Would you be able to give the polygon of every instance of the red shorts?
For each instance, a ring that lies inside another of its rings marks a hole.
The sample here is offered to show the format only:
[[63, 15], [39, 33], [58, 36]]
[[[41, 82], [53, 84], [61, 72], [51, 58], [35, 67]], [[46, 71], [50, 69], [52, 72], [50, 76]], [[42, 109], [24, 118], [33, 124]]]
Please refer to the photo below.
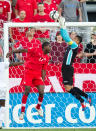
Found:
[[25, 70], [24, 74], [24, 78], [23, 85], [30, 86], [35, 86], [35, 87], [39, 85], [44, 85], [43, 78], [42, 80], [41, 73], [38, 73], [31, 70]]

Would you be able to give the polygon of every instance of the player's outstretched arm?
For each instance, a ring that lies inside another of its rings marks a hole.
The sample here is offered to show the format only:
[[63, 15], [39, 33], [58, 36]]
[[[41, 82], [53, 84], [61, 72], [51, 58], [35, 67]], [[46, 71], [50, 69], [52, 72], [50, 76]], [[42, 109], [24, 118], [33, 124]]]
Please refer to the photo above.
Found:
[[28, 49], [17, 49], [13, 50], [7, 53], [6, 57], [8, 58], [10, 56], [14, 53], [19, 53], [28, 52]]
[[16, 66], [24, 64], [24, 61], [20, 62], [13, 62], [9, 64], [9, 67], [14, 66]]
[[66, 28], [65, 23], [65, 18], [61, 16], [59, 19], [60, 29], [60, 31], [61, 35], [65, 42], [69, 44], [70, 45], [72, 45], [72, 48], [76, 48], [78, 45], [77, 46], [76, 42], [72, 41], [72, 40], [69, 35]]
[[61, 16], [59, 19], [60, 28], [60, 32], [62, 37], [66, 43], [70, 44], [71, 41], [72, 43], [72, 41], [67, 31], [65, 24], [65, 18]]

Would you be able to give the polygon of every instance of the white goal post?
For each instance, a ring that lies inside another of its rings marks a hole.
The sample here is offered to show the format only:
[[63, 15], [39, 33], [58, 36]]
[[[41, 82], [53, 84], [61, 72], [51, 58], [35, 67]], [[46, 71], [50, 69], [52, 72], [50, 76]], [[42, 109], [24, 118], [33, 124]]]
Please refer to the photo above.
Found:
[[[59, 23], [56, 22], [52, 23], [46, 23], [48, 22], [40, 23], [41, 22], [35, 23], [14, 23], [8, 22], [10, 23], [4, 23], [4, 61], [6, 62], [9, 60], [6, 58], [6, 54], [9, 50], [9, 28], [22, 27], [36, 27], [34, 28], [39, 29], [41, 27], [46, 27], [46, 29], [51, 29], [56, 30], [54, 29], [59, 29]], [[55, 127], [57, 128], [59, 127], [63, 127], [62, 122], [63, 124], [62, 120], [63, 121], [61, 116], [59, 117], [58, 115], [57, 124], [54, 122], [53, 127], [52, 126], [51, 122], [54, 118], [52, 116], [52, 119], [48, 120], [47, 117], [49, 115], [45, 114], [45, 118], [44, 121], [40, 119], [41, 120], [43, 124], [42, 124], [43, 126], [40, 125], [40, 123], [36, 126], [39, 128], [39, 126], [43, 128], [47, 127], [51, 127], [51, 128]], [[10, 99], [9, 94], [9, 88], [11, 87], [7, 88], [6, 103], [6, 112], [7, 110], [6, 117], [6, 128], [12, 128], [16, 127], [20, 128], [23, 126], [17, 126], [19, 125], [18, 123], [15, 127], [14, 124], [10, 126], [9, 113], [9, 107], [10, 109], [9, 103]], [[68, 27], [83, 27], [81, 28], [86, 27], [86, 28], [89, 27], [96, 27], [96, 23], [94, 22], [66, 22], [65, 26], [66, 25]], [[69, 119], [67, 115], [66, 117], [66, 113], [68, 113], [68, 110], [71, 111], [72, 107], [77, 108], [77, 106], [75, 103], [74, 105], [68, 106], [67, 105], [67, 108], [65, 104], [66, 110], [65, 115], [65, 120], [66, 118], [67, 122], [71, 123], [71, 120], [73, 120], [72, 126], [69, 123], [68, 127], [74, 127], [75, 127], [75, 123], [77, 124], [76, 127], [79, 127], [80, 125], [80, 123], [78, 123], [76, 118], [73, 118], [69, 115], [70, 118]], [[96, 117], [95, 119], [94, 117], [95, 120], [93, 120], [90, 115], [90, 118], [88, 118], [89, 122], [90, 123], [87, 123], [87, 119], [85, 117], [84, 119], [79, 116], [78, 115], [78, 120], [79, 118], [81, 122], [82, 121], [81, 127], [91, 127], [90, 124], [92, 121], [92, 127], [95, 127], [94, 122], [95, 121], [96, 121]], [[50, 112], [51, 108], [55, 109], [54, 108], [54, 104], [50, 103], [50, 105], [48, 105], [48, 102], [45, 107], [45, 111], [47, 112], [47, 108], [46, 110], [47, 106]], [[9, 68], [6, 72], [7, 85], [9, 85]], [[94, 113], [95, 107], [90, 108], [88, 104], [88, 106], [89, 110]], [[27, 127], [30, 127], [30, 121], [28, 126], [27, 124]], [[33, 124], [34, 129], [35, 128], [36, 128], [35, 124]], [[51, 96], [49, 94], [48, 98], [50, 99]], [[50, 81], [54, 80], [53, 79], [53, 78], [51, 79], [50, 77]], [[80, 107], [79, 113], [81, 112], [81, 108]], [[67, 127], [66, 124], [64, 124], [64, 127]], [[61, 97], [63, 96], [65, 97], [63, 93], [61, 96]], [[68, 97], [71, 99], [70, 94]], [[84, 117], [84, 115], [82, 112], [82, 116]], [[28, 113], [27, 115], [27, 116], [29, 120]], [[57, 79], [55, 79], [55, 76], [54, 77], [54, 78], [56, 81]], [[34, 122], [33, 123], [36, 121], [34, 119]], [[90, 71], [89, 74], [91, 74]], [[82, 77], [81, 75], [80, 79]], [[93, 103], [95, 101], [94, 99]], [[39, 120], [37, 121], [41, 122]], [[25, 124], [24, 127], [26, 127]], [[74, 104], [74, 99], [73, 101]], [[94, 114], [93, 116], [95, 117]], [[94, 93], [93, 95], [95, 95]], [[73, 99], [75, 98], [71, 98]], [[71, 109], [69, 109], [70, 107]], [[93, 112], [92, 110], [93, 108]], [[45, 124], [44, 122], [45, 120]], [[46, 96], [47, 98], [47, 95]], [[88, 115], [89, 117], [89, 114]], [[84, 124], [85, 123], [87, 124]], [[48, 123], [48, 126], [47, 125]]]

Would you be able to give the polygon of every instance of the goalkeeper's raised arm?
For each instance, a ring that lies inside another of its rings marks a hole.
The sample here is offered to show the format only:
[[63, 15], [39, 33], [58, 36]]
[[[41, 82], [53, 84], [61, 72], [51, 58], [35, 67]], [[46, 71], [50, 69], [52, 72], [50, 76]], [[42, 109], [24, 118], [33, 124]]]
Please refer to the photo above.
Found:
[[71, 48], [75, 48], [79, 46], [78, 45], [77, 42], [73, 41], [70, 37], [67, 31], [65, 24], [65, 18], [61, 16], [59, 19], [60, 28], [60, 32], [62, 37], [66, 43], [69, 43], [67, 44], [71, 46]]

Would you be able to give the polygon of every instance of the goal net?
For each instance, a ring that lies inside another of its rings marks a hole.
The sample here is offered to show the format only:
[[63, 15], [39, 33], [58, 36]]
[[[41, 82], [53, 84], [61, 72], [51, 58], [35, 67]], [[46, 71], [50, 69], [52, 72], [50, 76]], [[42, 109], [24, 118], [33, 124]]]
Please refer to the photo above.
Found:
[[[6, 59], [6, 53], [12, 49], [29, 48], [31, 47], [36, 48], [35, 43], [38, 43], [38, 46], [45, 41], [49, 41], [51, 45], [51, 59], [49, 64], [48, 64], [45, 82], [45, 89], [44, 99], [42, 107], [44, 111], [44, 116], [42, 119], [34, 108], [38, 101], [38, 91], [35, 87], [30, 89], [30, 94], [28, 97], [24, 119], [23, 121], [19, 120], [21, 105], [22, 96], [24, 92], [24, 88], [22, 85], [22, 80], [24, 76], [24, 65], [14, 66], [8, 69], [6, 78], [9, 82], [9, 88], [7, 88], [7, 97], [6, 101], [7, 111], [6, 121], [7, 123], [7, 127], [15, 127], [19, 128], [23, 127], [24, 128], [28, 127], [33, 128], [43, 128], [48, 127], [52, 128], [65, 127], [69, 128], [70, 127], [96, 127], [96, 116], [95, 112], [96, 108], [95, 104], [96, 98], [96, 65], [95, 60], [96, 62], [96, 56], [92, 56], [90, 59], [86, 57], [82, 58], [76, 57], [74, 64], [73, 63], [74, 69], [74, 86], [78, 87], [92, 96], [92, 100], [93, 104], [91, 107], [85, 99], [87, 109], [83, 112], [80, 103], [70, 94], [66, 92], [62, 83], [61, 66], [64, 54], [67, 47], [67, 44], [63, 41], [59, 31], [60, 31], [59, 24], [57, 23], [44, 23], [5, 23], [4, 26], [4, 61], [17, 62], [21, 62], [26, 60], [27, 53], [18, 54], [14, 54], [8, 59]], [[96, 49], [96, 35], [94, 32], [96, 27], [96, 23], [77, 23], [66, 23], [67, 28], [71, 38], [74, 39], [74, 36], [78, 34], [78, 35], [82, 36], [83, 40], [79, 46], [78, 55], [82, 52], [93, 53]], [[35, 37], [31, 40], [27, 38], [30, 37], [30, 33]], [[92, 43], [94, 41], [95, 45], [94, 46], [94, 50]], [[88, 47], [91, 45], [93, 47]]]

